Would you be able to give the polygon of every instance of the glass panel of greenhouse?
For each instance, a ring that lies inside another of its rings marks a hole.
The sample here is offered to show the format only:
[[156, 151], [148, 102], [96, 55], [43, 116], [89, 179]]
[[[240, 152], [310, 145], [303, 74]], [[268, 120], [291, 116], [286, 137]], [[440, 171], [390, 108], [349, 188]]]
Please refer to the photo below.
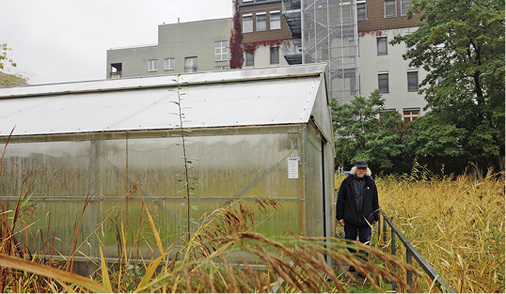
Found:
[[[193, 230], [202, 215], [247, 196], [272, 198], [283, 206], [271, 212], [254, 230], [269, 236], [289, 234], [307, 236], [331, 236], [334, 226], [333, 137], [324, 63], [274, 68], [235, 70], [230, 71], [45, 85], [0, 89], [0, 142], [5, 152], [0, 168], [0, 201], [6, 211], [15, 207], [19, 198], [25, 199], [23, 220], [28, 228], [18, 240], [33, 250], [41, 250], [48, 235], [56, 236], [54, 248], [64, 255], [69, 254], [76, 223], [81, 225], [77, 241], [79, 253], [94, 258], [100, 256], [98, 240], [105, 246], [104, 254], [111, 258], [119, 256], [117, 237], [128, 226], [137, 231], [149, 225], [145, 218], [147, 208], [166, 246], [175, 242], [186, 232], [189, 219]], [[185, 192], [187, 185], [191, 185], [191, 193]], [[140, 248], [148, 253], [150, 248]], [[185, 173], [185, 157], [188, 169]]]

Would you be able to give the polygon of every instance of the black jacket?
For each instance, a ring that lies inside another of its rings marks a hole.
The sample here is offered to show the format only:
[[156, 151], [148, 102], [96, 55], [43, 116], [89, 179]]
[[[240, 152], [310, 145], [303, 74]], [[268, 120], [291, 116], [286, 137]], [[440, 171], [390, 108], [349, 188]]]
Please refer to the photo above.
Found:
[[345, 223], [356, 225], [361, 227], [368, 226], [368, 221], [371, 225], [373, 221], [379, 221], [379, 213], [378, 192], [374, 181], [370, 176], [365, 176], [365, 182], [362, 208], [359, 212], [355, 199], [353, 188], [354, 175], [349, 175], [342, 183], [339, 190], [336, 208], [336, 216], [337, 220], [344, 219]]

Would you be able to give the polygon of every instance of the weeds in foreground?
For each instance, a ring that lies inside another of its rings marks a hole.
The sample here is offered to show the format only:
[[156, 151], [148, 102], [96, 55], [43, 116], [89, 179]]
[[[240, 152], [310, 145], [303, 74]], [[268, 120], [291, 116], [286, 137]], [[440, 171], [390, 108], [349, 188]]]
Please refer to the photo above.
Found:
[[[123, 267], [109, 266], [103, 256], [101, 247], [101, 263], [98, 275], [99, 282], [45, 265], [22, 260], [17, 257], [0, 255], [0, 265], [9, 270], [18, 271], [25, 276], [14, 281], [33, 281], [37, 278], [43, 278], [47, 285], [44, 289], [31, 288], [29, 292], [65, 292], [199, 292], [339, 292], [348, 291], [347, 286], [328, 263], [327, 258], [333, 261], [351, 279], [355, 279], [342, 267], [343, 263], [353, 265], [357, 271], [369, 279], [376, 290], [381, 291], [376, 282], [382, 279], [397, 282], [402, 289], [407, 289], [407, 285], [399, 278], [392, 275], [389, 269], [395, 266], [414, 272], [416, 276], [421, 276], [420, 272], [396, 258], [370, 247], [357, 243], [349, 244], [337, 239], [287, 237], [276, 240], [252, 231], [258, 218], [256, 211], [265, 214], [270, 210], [277, 208], [280, 204], [269, 198], [256, 197], [241, 199], [202, 217], [196, 230], [190, 235], [190, 239], [180, 247], [172, 246], [164, 247], [157, 229], [147, 208], [146, 215], [156, 242], [153, 246], [155, 253], [146, 261], [123, 263]], [[365, 252], [382, 263], [371, 263], [363, 260], [348, 251], [349, 246]], [[14, 289], [5, 289], [9, 292]]]
[[[421, 166], [408, 176], [383, 178], [377, 180], [381, 206], [397, 227], [456, 292], [504, 292], [505, 205], [505, 190], [504, 173], [495, 174], [491, 169], [485, 176], [480, 176], [475, 171], [472, 175], [450, 176], [433, 175]], [[404, 259], [403, 250], [399, 249], [400, 255]]]

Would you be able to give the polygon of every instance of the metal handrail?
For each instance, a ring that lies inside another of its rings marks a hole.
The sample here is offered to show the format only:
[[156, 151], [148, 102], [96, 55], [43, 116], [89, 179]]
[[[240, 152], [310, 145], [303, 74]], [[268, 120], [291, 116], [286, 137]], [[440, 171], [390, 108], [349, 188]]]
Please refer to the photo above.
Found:
[[[424, 258], [413, 246], [395, 226], [382, 209], [380, 207], [380, 212], [383, 217], [383, 238], [386, 243], [386, 225], [388, 224], [391, 229], [391, 252], [394, 256], [396, 253], [395, 234], [402, 243], [406, 249], [406, 262], [412, 265], [412, 257], [415, 259], [424, 271], [438, 286], [441, 290], [447, 293], [456, 293], [451, 287]], [[407, 283], [412, 290], [412, 273], [409, 271], [407, 271]], [[378, 235], [381, 236], [381, 221], [378, 224]], [[396, 284], [394, 281], [392, 284], [392, 290], [396, 292]]]

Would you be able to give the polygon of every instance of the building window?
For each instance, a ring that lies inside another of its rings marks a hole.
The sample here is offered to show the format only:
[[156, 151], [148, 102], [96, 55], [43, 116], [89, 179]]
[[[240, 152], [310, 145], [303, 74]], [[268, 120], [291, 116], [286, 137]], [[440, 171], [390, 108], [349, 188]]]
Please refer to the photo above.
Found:
[[280, 11], [272, 11], [274, 12], [270, 12], [270, 30], [274, 30], [281, 29], [281, 22]]
[[215, 71], [223, 71], [228, 69], [228, 67], [226, 66], [216, 66], [215, 69]]
[[253, 32], [253, 15], [251, 14], [246, 14], [248, 15], [243, 15], [242, 20], [243, 18], [243, 33], [248, 33]]
[[414, 72], [409, 72], [407, 73], [408, 91], [410, 92], [414, 92], [418, 91], [418, 72], [416, 71], [412, 71]]
[[256, 31], [266, 31], [267, 27], [267, 17], [266, 13], [257, 13], [256, 16]]
[[380, 120], [383, 120], [393, 116], [398, 115], [397, 110], [395, 109], [385, 109], [381, 112], [380, 113]]
[[378, 37], [377, 40], [377, 55], [387, 55], [388, 53], [388, 48], [387, 37]]
[[186, 57], [185, 60], [184, 72], [187, 73], [197, 72], [198, 68], [197, 63], [197, 57]]
[[246, 51], [245, 56], [246, 54], [245, 61], [245, 66], [254, 66], [254, 53], [252, 52]]
[[389, 88], [388, 73], [382, 73], [378, 74], [378, 84], [379, 92], [382, 93], [389, 93]]
[[362, 21], [367, 20], [367, 16], [366, 1], [357, 1], [357, 19], [358, 21]]
[[175, 68], [175, 58], [165, 58], [164, 61], [164, 70], [174, 70]]
[[411, 109], [403, 109], [403, 121], [407, 123], [415, 120], [420, 117], [420, 108], [413, 108]]
[[215, 44], [215, 61], [224, 61], [228, 60], [228, 41], [216, 41]]
[[110, 78], [112, 79], [121, 78], [122, 76], [122, 63], [113, 63], [112, 65], [111, 63]]
[[279, 47], [271, 47], [270, 50], [270, 64], [279, 64]]
[[406, 16], [409, 9], [412, 5], [412, 1], [410, 0], [401, 0], [401, 16]]
[[340, 8], [341, 6], [342, 19], [346, 21], [353, 21], [354, 16], [353, 12], [354, 14], [353, 6], [352, 6], [350, 1], [346, 2], [341, 1], [339, 4]]
[[397, 13], [396, 0], [384, 0], [384, 17], [387, 18], [396, 17], [397, 15]]
[[152, 60], [148, 60], [148, 70], [149, 72], [153, 72], [158, 70], [158, 60], [156, 59], [150, 59]]

